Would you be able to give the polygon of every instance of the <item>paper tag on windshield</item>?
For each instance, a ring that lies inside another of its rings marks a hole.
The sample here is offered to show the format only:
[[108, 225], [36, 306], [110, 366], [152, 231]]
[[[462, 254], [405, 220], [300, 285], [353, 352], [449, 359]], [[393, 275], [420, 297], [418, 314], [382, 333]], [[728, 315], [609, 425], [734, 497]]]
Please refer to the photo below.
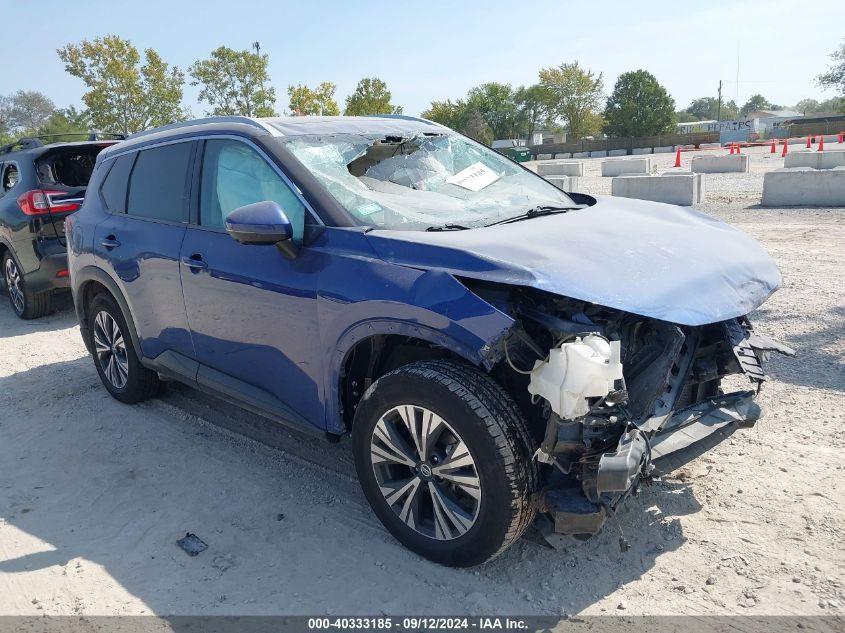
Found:
[[469, 167], [447, 178], [446, 182], [453, 184], [472, 191], [478, 191], [498, 180], [500, 176], [481, 162], [477, 162]]

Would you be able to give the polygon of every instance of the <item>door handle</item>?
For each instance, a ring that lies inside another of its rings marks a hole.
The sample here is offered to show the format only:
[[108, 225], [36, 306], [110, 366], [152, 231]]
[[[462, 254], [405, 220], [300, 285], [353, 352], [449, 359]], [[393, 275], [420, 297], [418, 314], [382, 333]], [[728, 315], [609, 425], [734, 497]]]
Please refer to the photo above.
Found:
[[185, 256], [181, 258], [181, 262], [195, 272], [208, 268], [208, 264], [203, 260], [201, 255], [195, 254], [189, 257]]
[[114, 235], [110, 235], [100, 241], [101, 245], [106, 248], [109, 249], [115, 248], [120, 246], [120, 242], [116, 239]]

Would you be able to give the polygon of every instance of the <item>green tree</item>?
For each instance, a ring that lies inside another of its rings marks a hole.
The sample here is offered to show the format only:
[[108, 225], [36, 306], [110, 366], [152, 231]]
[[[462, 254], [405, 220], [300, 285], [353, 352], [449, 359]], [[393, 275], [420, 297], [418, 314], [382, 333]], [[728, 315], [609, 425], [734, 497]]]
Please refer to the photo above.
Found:
[[718, 99], [713, 97], [704, 97], [693, 100], [685, 110], [678, 113], [679, 120], [686, 118], [686, 120], [728, 120], [736, 118], [738, 114], [738, 108], [733, 100], [723, 102], [720, 110]]
[[792, 108], [795, 110], [806, 114], [823, 113], [830, 113], [840, 111], [845, 112], [845, 97], [835, 97], [822, 101], [810, 98], [801, 100]]
[[130, 133], [184, 119], [185, 112], [181, 105], [184, 75], [176, 66], [170, 68], [153, 49], [145, 49], [143, 65], [138, 49], [130, 42], [113, 34], [90, 41], [84, 40], [78, 44], [69, 44], [57, 51], [69, 74], [81, 79], [88, 88], [82, 99], [89, 112], [94, 126], [104, 131]]
[[44, 124], [38, 128], [36, 135], [46, 135], [50, 136], [51, 140], [58, 141], [66, 140], [70, 141], [75, 140], [81, 140], [81, 134], [87, 132], [92, 131], [93, 126], [88, 112], [77, 110], [73, 105], [68, 108], [56, 110]]
[[539, 83], [547, 91], [549, 108], [552, 114], [565, 121], [570, 136], [575, 139], [594, 134], [600, 130], [596, 128], [596, 114], [600, 107], [603, 90], [602, 74], [595, 75], [590, 71], [583, 68], [576, 61], [570, 64], [564, 63], [559, 66], [541, 69], [539, 73]]
[[[831, 57], [834, 63], [829, 70], [818, 77], [818, 82], [823, 86], [835, 89], [840, 96], [845, 97], [845, 41], [843, 41], [837, 50], [832, 53]], [[845, 100], [844, 98], [839, 106], [840, 111], [845, 112]]]
[[191, 85], [201, 85], [199, 100], [208, 103], [212, 108], [205, 114], [215, 116], [237, 115], [255, 117], [267, 117], [276, 115], [275, 109], [276, 97], [274, 88], [266, 85], [269, 81], [268, 68], [269, 56], [245, 50], [237, 51], [225, 46], [221, 46], [212, 51], [209, 58], [197, 61], [189, 67], [188, 72], [192, 78]]
[[289, 110], [293, 113], [303, 115], [314, 115], [335, 116], [340, 114], [338, 103], [333, 99], [336, 88], [335, 84], [330, 82], [322, 82], [313, 90], [306, 85], [301, 84], [288, 86], [289, 104]]
[[437, 101], [431, 103], [430, 107], [421, 114], [422, 117], [441, 124], [452, 129], [465, 133], [466, 124], [470, 114], [466, 104], [463, 100], [452, 101], [447, 99], [446, 101], [437, 102]]
[[608, 136], [619, 137], [640, 137], [661, 134], [672, 130], [675, 123], [675, 103], [666, 90], [651, 73], [644, 70], [638, 70], [624, 73], [617, 80], [612, 93], [608, 99], [604, 113], [605, 124], [604, 131]]
[[385, 83], [377, 77], [361, 79], [352, 94], [347, 97], [344, 114], [351, 115], [394, 114], [402, 114], [402, 106], [394, 106], [391, 102], [392, 96]]
[[468, 108], [463, 133], [467, 136], [485, 145], [491, 145], [493, 138], [493, 132], [480, 111], [474, 108]]
[[23, 130], [35, 130], [44, 124], [56, 110], [55, 103], [44, 94], [36, 91], [28, 91], [20, 90], [9, 97], [11, 127]]
[[494, 140], [515, 137], [518, 115], [518, 109], [516, 104], [514, 91], [510, 85], [493, 82], [489, 82], [473, 88], [468, 93], [466, 102], [470, 112], [477, 111], [484, 120]]
[[522, 86], [516, 89], [514, 93], [514, 99], [517, 109], [517, 128], [520, 135], [525, 135], [529, 142], [532, 136], [538, 127], [548, 122], [549, 100], [549, 95], [546, 89], [540, 85], [533, 85], [528, 87]]
[[775, 110], [780, 109], [780, 106], [773, 104], [761, 94], [753, 94], [742, 107], [739, 112], [740, 115], [744, 117], [750, 113], [759, 110]]

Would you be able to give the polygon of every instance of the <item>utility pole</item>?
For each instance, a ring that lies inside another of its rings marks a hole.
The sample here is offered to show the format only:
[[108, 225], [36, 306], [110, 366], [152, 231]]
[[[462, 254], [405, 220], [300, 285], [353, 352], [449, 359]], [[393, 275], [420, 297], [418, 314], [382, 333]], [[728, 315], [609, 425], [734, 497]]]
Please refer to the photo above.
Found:
[[718, 94], [717, 117], [717, 121], [721, 121], [721, 114], [722, 92], [722, 79], [719, 82]]

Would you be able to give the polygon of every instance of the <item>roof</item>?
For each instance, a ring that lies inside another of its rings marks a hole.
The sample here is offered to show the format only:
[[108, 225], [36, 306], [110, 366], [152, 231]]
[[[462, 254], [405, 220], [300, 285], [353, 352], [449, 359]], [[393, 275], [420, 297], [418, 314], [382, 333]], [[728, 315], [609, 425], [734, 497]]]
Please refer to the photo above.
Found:
[[782, 109], [778, 110], [768, 109], [762, 109], [750, 112], [746, 115], [746, 119], [764, 118], [787, 117], [791, 118], [794, 117], [802, 117], [803, 113], [792, 110]]
[[318, 134], [330, 134], [403, 135], [421, 133], [438, 133], [443, 131], [443, 126], [424, 119], [401, 115], [382, 115], [380, 116], [303, 116], [264, 118], [259, 120], [272, 127], [285, 137]]

